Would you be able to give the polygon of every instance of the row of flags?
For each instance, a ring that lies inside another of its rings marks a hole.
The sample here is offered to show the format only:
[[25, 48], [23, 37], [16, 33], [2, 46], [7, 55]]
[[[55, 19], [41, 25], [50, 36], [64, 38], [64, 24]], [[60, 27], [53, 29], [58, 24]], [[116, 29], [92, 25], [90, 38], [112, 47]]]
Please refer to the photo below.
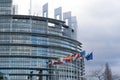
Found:
[[49, 64], [52, 66], [52, 65], [57, 64], [62, 64], [70, 62], [77, 60], [84, 59], [85, 58], [87, 60], [93, 60], [93, 52], [91, 52], [91, 53], [86, 55], [86, 52], [85, 51], [81, 51], [80, 53], [70, 56], [61, 57], [57, 59], [53, 60], [51, 60]]

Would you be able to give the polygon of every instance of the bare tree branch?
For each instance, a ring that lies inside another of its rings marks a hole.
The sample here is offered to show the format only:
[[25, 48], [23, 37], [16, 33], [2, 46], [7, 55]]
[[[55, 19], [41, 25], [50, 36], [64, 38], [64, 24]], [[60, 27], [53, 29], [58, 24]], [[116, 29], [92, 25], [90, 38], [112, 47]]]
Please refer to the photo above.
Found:
[[106, 63], [105, 66], [105, 73], [104, 71], [105, 76], [104, 74], [105, 80], [113, 80], [112, 77], [112, 73], [108, 63]]

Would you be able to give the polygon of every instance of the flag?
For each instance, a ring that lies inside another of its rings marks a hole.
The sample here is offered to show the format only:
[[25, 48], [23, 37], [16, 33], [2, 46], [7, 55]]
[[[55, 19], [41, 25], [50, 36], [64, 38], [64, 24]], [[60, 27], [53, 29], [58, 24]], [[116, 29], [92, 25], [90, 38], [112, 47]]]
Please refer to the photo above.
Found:
[[71, 56], [73, 61], [77, 60], [81, 55], [79, 53]]
[[66, 62], [65, 58], [62, 57], [57, 60], [61, 63], [59, 64], [62, 64], [66, 63]]
[[75, 57], [76, 59], [80, 57], [81, 55], [79, 53], [75, 55]]
[[84, 57], [80, 56], [82, 57], [80, 57], [75, 60], [79, 61], [84, 59]]
[[54, 60], [54, 64], [60, 64], [59, 60]]
[[81, 56], [85, 56], [86, 53], [85, 50], [80, 52]]
[[52, 66], [54, 64], [54, 60], [51, 60], [49, 64]]
[[86, 56], [86, 60], [93, 60], [93, 52], [92, 52]]
[[72, 58], [71, 56], [66, 56], [65, 59], [66, 62], [71, 62]]

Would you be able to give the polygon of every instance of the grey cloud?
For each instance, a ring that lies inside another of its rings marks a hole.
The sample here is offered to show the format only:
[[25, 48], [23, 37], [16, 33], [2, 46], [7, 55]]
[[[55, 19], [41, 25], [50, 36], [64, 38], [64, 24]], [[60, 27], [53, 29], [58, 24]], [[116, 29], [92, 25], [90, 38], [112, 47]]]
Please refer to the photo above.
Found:
[[99, 67], [97, 66], [103, 65], [106, 63], [104, 62], [109, 62], [111, 66], [111, 67], [114, 71], [116, 66], [117, 67], [117, 69], [120, 64], [120, 58], [119, 60], [120, 52], [120, 19], [120, 1], [118, 0], [90, 0], [92, 1], [87, 4], [89, 5], [86, 5], [84, 12], [79, 14], [78, 21], [79, 26], [78, 29], [78, 40], [83, 43], [83, 49], [87, 50], [88, 52], [93, 51], [94, 51], [94, 60], [90, 62], [86, 62], [86, 66], [87, 68], [91, 67], [92, 68], [94, 64], [94, 67]]

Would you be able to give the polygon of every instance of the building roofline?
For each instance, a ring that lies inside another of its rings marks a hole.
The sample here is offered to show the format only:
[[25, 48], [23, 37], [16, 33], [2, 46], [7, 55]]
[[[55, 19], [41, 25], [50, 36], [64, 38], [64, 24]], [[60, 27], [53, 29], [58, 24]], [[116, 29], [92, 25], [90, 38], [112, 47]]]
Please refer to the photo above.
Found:
[[13, 19], [29, 19], [43, 21], [47, 21], [51, 23], [60, 24], [64, 27], [67, 28], [70, 26], [65, 25], [65, 21], [63, 21], [51, 18], [43, 17], [30, 15], [12, 15], [0, 14], [0, 16], [5, 17], [3, 16], [8, 17], [13, 17]]

